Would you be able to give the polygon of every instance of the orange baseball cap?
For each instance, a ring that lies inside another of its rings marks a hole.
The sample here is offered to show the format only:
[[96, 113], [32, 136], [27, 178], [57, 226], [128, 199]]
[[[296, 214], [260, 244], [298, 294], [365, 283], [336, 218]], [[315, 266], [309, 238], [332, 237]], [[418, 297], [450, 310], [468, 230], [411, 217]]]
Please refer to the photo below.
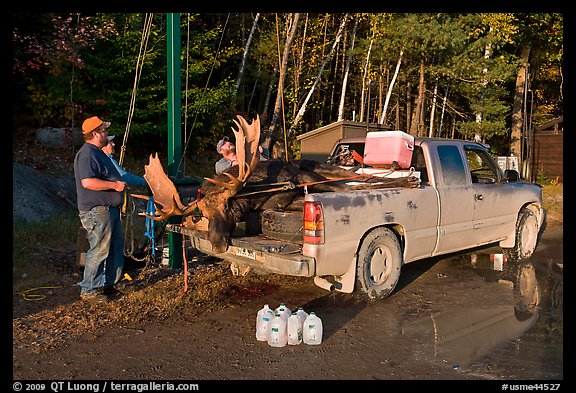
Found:
[[83, 134], [87, 134], [93, 131], [97, 128], [101, 126], [107, 128], [112, 124], [109, 122], [105, 122], [96, 116], [95, 116], [85, 120], [82, 125]]

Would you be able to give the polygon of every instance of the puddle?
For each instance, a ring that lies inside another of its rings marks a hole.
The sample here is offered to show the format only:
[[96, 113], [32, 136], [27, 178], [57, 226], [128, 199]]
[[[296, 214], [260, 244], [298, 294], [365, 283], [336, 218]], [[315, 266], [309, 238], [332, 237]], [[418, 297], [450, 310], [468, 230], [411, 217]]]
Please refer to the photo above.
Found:
[[[563, 377], [563, 261], [552, 258], [543, 259], [536, 257], [521, 263], [511, 263], [502, 253], [479, 252], [446, 259], [440, 262], [463, 272], [472, 270], [491, 286], [488, 291], [470, 293], [471, 302], [474, 306], [460, 305], [434, 312], [418, 318], [405, 320], [402, 325], [402, 333], [405, 338], [416, 340], [419, 356], [425, 356], [434, 361], [450, 365], [455, 369], [466, 368], [467, 372], [489, 373], [502, 378], [516, 377], [534, 379]], [[487, 303], [479, 305], [474, 300], [485, 295]]]

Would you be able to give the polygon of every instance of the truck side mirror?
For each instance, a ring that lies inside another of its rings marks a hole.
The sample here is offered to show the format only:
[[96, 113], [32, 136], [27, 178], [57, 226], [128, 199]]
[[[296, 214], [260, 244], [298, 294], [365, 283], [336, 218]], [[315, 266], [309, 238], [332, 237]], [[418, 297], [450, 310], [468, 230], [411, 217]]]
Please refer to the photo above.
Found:
[[518, 182], [520, 178], [518, 171], [511, 169], [506, 169], [504, 173], [504, 175], [505, 179], [509, 182]]

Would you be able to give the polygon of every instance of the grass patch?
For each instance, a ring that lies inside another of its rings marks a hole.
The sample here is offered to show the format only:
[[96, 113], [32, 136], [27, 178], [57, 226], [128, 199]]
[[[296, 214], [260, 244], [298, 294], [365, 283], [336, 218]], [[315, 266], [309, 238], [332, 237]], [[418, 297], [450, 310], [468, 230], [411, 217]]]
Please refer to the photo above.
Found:
[[76, 211], [70, 211], [36, 223], [17, 223], [13, 225], [13, 266], [21, 266], [25, 261], [33, 259], [34, 255], [42, 254], [46, 248], [59, 249], [75, 247], [80, 220]]

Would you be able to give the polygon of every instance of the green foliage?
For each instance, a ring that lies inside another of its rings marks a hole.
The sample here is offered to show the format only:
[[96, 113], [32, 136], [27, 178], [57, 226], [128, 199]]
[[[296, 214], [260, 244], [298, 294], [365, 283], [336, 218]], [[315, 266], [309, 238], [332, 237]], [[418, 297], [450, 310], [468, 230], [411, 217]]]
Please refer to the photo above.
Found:
[[548, 172], [543, 169], [538, 169], [537, 174], [535, 181], [537, 184], [544, 185], [548, 185], [555, 184], [557, 183], [557, 179], [553, 180], [549, 178], [548, 173]]
[[[401, 128], [405, 128], [416, 103], [420, 74], [420, 63], [424, 64], [425, 102], [423, 124], [430, 118], [432, 87], [438, 82], [438, 98], [447, 97], [444, 130], [449, 119], [456, 118], [458, 134], [469, 137], [477, 134], [499, 146], [508, 144], [520, 44], [530, 46], [530, 104], [533, 115], [532, 124], [536, 125], [562, 114], [563, 19], [561, 14], [545, 13], [429, 13], [395, 14], [349, 14], [346, 32], [333, 57], [324, 69], [320, 83], [307, 105], [307, 110], [296, 133], [334, 122], [343, 81], [343, 71], [349, 52], [353, 22], [358, 20], [344, 107], [345, 119], [351, 119], [353, 111], [360, 114], [364, 72], [368, 50], [372, 43], [368, 66], [370, 80], [375, 82], [370, 95], [370, 111], [380, 110], [402, 49], [403, 58], [388, 110], [389, 119], [396, 107]], [[113, 122], [113, 133], [121, 136], [126, 130], [145, 18], [145, 13], [97, 13], [92, 15], [70, 14], [17, 14], [13, 16], [13, 65], [16, 90], [14, 110], [35, 120], [35, 126], [79, 124], [88, 116], [97, 115]], [[203, 149], [213, 145], [224, 132], [228, 134], [235, 114], [260, 115], [266, 129], [276, 100], [279, 58], [282, 51], [289, 14], [261, 14], [249, 51], [245, 70], [236, 101], [231, 100], [254, 14], [181, 14], [181, 74], [182, 106], [190, 148]], [[281, 127], [290, 127], [332, 45], [343, 14], [301, 14], [296, 35], [290, 53], [284, 89]], [[166, 23], [164, 14], [155, 14], [145, 53], [130, 126], [130, 135], [159, 140], [165, 140], [167, 117]]]

